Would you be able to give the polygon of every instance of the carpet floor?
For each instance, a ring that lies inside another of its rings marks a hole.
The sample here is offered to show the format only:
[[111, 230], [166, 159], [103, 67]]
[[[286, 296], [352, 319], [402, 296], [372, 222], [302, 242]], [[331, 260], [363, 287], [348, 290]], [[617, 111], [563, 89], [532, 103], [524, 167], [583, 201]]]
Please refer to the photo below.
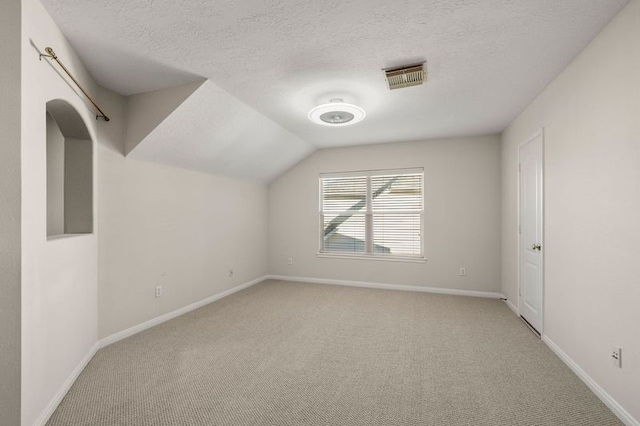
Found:
[[274, 281], [264, 282], [102, 349], [87, 366], [51, 418], [47, 425], [462, 425], [525, 425], [600, 426], [621, 424], [608, 408], [500, 301], [491, 299]]

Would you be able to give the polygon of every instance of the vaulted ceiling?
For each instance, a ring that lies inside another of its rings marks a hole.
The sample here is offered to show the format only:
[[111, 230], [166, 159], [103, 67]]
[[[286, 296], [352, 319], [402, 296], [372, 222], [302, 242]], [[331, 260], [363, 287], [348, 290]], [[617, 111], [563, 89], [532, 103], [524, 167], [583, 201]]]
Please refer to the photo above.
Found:
[[[99, 84], [126, 96], [208, 79], [134, 145], [131, 156], [214, 173], [222, 173], [268, 181], [317, 148], [486, 134], [501, 132], [628, 1], [625, 0], [398, 0], [391, 2], [379, 0], [279, 0], [154, 0], [134, 1], [42, 0]], [[341, 98], [365, 108], [368, 117], [360, 123], [343, 128], [330, 128], [312, 123], [307, 118], [308, 110], [333, 98]], [[389, 92], [381, 69], [426, 60], [429, 77], [424, 85]]]

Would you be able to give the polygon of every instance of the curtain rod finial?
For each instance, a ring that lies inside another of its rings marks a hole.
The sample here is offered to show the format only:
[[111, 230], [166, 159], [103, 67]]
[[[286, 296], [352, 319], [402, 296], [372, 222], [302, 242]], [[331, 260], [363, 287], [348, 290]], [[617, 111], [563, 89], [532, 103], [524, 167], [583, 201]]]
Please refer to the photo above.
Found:
[[51, 47], [46, 47], [45, 50], [52, 58], [56, 59], [56, 57], [55, 53]]

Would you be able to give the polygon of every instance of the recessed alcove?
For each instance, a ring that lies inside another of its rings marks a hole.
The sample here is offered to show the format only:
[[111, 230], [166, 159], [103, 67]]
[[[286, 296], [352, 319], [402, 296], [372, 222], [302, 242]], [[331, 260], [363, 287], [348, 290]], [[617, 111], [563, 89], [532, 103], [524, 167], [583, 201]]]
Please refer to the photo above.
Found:
[[47, 171], [46, 175], [47, 185], [47, 235], [49, 239], [63, 236], [93, 233], [93, 144], [88, 130], [83, 120], [75, 108], [65, 101], [61, 100], [51, 100], [46, 105], [46, 143]]

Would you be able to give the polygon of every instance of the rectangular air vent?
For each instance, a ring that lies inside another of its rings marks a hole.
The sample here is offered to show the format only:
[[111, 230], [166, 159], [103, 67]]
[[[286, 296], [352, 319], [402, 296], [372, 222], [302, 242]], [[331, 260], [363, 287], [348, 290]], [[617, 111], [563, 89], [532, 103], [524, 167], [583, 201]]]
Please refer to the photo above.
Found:
[[384, 70], [389, 89], [391, 90], [413, 86], [420, 85], [423, 83], [426, 77], [426, 73], [424, 63], [423, 63], [389, 69]]

